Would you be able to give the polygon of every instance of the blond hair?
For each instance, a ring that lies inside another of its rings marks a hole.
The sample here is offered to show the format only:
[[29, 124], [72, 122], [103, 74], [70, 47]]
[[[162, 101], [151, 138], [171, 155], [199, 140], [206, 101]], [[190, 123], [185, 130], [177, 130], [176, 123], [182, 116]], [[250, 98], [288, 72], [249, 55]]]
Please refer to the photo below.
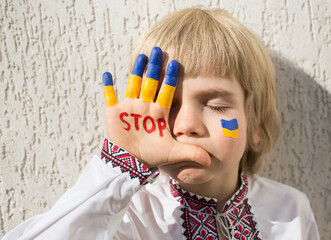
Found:
[[[256, 36], [224, 10], [208, 10], [196, 8], [191, 8], [172, 13], [153, 26], [139, 39], [131, 54], [130, 67], [132, 68], [135, 59], [141, 52], [148, 56], [153, 46], [159, 46], [163, 51], [170, 50], [171, 59], [175, 59], [183, 66], [184, 78], [193, 78], [198, 76], [209, 75], [223, 77], [233, 77], [238, 80], [245, 92], [245, 106], [247, 121], [247, 145], [239, 167], [248, 174], [253, 174], [259, 171], [263, 164], [265, 154], [272, 149], [279, 135], [280, 125], [275, 100], [274, 71], [273, 64], [267, 49]], [[163, 66], [163, 71], [168, 60], [166, 59]]]

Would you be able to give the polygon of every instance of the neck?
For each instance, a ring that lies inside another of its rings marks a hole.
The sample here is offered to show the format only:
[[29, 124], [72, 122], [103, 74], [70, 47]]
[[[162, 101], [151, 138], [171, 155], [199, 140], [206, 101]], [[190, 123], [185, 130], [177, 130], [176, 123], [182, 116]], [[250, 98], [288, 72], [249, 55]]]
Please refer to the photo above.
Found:
[[197, 194], [201, 196], [213, 198], [217, 199], [217, 211], [222, 212], [224, 206], [229, 199], [233, 196], [236, 191], [240, 188], [241, 182], [238, 169], [225, 174], [221, 175], [212, 181], [200, 184], [187, 184], [179, 183], [177, 184], [187, 191]]

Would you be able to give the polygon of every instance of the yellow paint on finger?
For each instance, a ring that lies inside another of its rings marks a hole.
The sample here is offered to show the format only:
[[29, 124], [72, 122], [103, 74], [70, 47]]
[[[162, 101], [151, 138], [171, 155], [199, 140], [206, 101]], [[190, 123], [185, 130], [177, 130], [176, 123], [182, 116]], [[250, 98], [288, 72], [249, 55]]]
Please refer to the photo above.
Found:
[[139, 96], [141, 86], [142, 78], [139, 76], [131, 74], [129, 78], [126, 90], [126, 98], [138, 98]]
[[145, 78], [143, 82], [142, 89], [141, 88], [141, 93], [142, 101], [145, 102], [153, 102], [154, 100], [155, 95], [157, 90], [158, 82], [157, 80], [150, 78]]
[[225, 128], [223, 128], [223, 135], [227, 137], [231, 137], [235, 139], [239, 136], [239, 129], [233, 130], [229, 130]]
[[157, 99], [156, 103], [160, 105], [161, 107], [166, 109], [170, 109], [172, 102], [175, 90], [175, 87], [165, 84], [162, 88]]
[[104, 85], [103, 90], [105, 100], [105, 104], [107, 108], [108, 107], [118, 104], [116, 94], [113, 86], [109, 85], [110, 86], [105, 86]]

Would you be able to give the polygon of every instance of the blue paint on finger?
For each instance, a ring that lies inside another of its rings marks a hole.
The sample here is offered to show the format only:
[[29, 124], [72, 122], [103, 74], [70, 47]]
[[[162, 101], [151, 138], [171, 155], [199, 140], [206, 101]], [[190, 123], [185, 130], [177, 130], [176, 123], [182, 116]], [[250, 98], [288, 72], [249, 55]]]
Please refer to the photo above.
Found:
[[103, 75], [103, 85], [106, 86], [113, 86], [113, 82], [111, 73], [107, 72], [106, 71]]
[[148, 78], [152, 78], [156, 80], [159, 80], [160, 76], [160, 70], [162, 62], [162, 50], [158, 47], [154, 47], [151, 52], [151, 54], [149, 60], [146, 76]]
[[149, 63], [160, 65], [161, 65], [162, 61], [162, 52], [161, 48], [157, 47], [153, 47], [153, 49], [152, 49], [149, 61]]
[[131, 74], [134, 75], [142, 77], [144, 70], [146, 66], [146, 64], [148, 59], [146, 55], [142, 54], [138, 55], [138, 56], [136, 60], [133, 68]]
[[168, 65], [165, 78], [165, 84], [175, 87], [176, 87], [177, 80], [179, 71], [179, 64], [176, 60], [172, 60]]

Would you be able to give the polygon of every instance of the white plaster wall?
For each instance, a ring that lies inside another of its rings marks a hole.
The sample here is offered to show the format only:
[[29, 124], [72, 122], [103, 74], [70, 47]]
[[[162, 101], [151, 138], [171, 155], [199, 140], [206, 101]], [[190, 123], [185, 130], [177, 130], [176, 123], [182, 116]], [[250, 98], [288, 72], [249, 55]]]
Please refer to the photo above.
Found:
[[320, 229], [321, 239], [331, 239], [331, 127], [331, 17], [331, 0], [264, 0], [210, 1], [196, 0], [125, 0], [90, 1], [30, 0], [1, 0], [0, 5], [0, 154], [0, 236], [29, 217], [48, 210], [67, 188], [73, 185], [80, 172], [92, 155], [99, 154], [104, 135], [103, 114], [103, 101], [101, 77], [104, 71], [110, 71], [114, 75], [119, 98], [123, 97], [128, 71], [127, 65], [130, 51], [138, 36], [163, 16], [175, 10], [198, 5], [209, 7], [223, 7], [260, 36], [273, 53], [277, 70], [278, 105], [283, 125], [283, 131], [275, 151], [267, 160], [263, 175], [301, 189], [309, 197]]

